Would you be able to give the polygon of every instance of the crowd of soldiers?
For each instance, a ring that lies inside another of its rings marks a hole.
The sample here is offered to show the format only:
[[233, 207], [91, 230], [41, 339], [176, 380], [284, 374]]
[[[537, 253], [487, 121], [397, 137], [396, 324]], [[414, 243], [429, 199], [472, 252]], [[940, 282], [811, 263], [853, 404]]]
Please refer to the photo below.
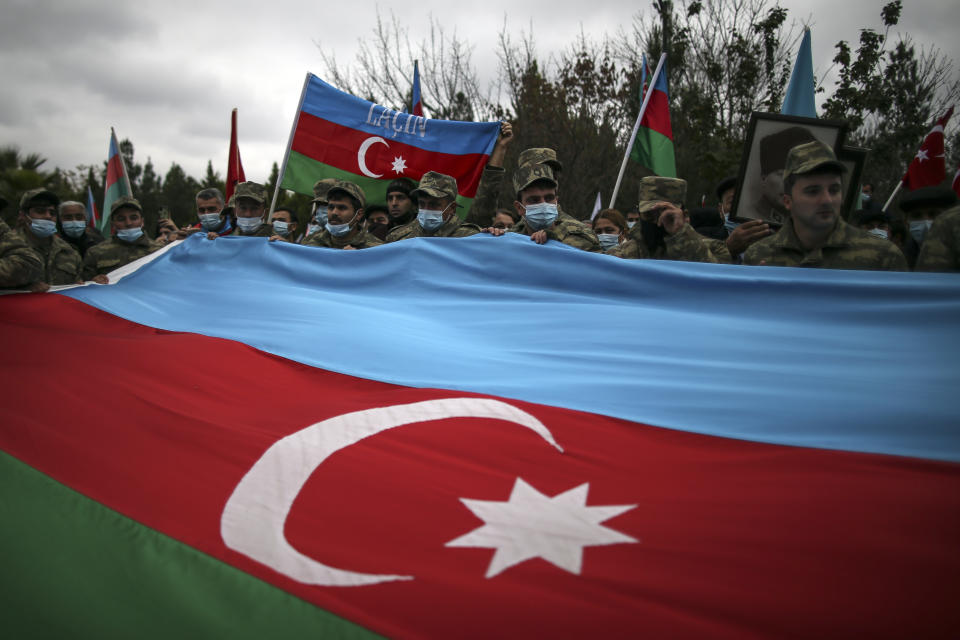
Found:
[[717, 187], [718, 208], [687, 211], [685, 180], [653, 176], [642, 178], [637, 206], [624, 214], [615, 209], [603, 209], [588, 220], [575, 219], [560, 207], [561, 162], [551, 148], [534, 148], [523, 151], [512, 174], [514, 201], [510, 207], [498, 207], [497, 196], [506, 173], [502, 165], [513, 131], [504, 123], [469, 211], [459, 216], [455, 178], [430, 170], [417, 183], [400, 177], [387, 185], [385, 205], [368, 203], [363, 189], [351, 181], [326, 179], [316, 182], [308, 226], [301, 233], [296, 211], [279, 207], [267, 216], [267, 194], [263, 186], [253, 182], [239, 183], [228, 203], [218, 189], [204, 189], [196, 195], [197, 219], [193, 226], [178, 229], [170, 219], [160, 219], [153, 239], [145, 232], [143, 210], [137, 199], [125, 195], [110, 205], [111, 236], [107, 240], [89, 225], [83, 203], [61, 200], [51, 190], [35, 189], [22, 194], [15, 230], [0, 220], [0, 287], [45, 291], [51, 286], [92, 281], [107, 285], [111, 271], [194, 233], [205, 233], [210, 240], [225, 236], [261, 237], [270, 242], [297, 242], [306, 246], [356, 250], [417, 237], [464, 237], [480, 233], [502, 236], [506, 231], [524, 235], [537, 244], [560, 242], [585, 251], [600, 252], [624, 259], [659, 259], [735, 264], [842, 269], [960, 271], [960, 208], [952, 191], [935, 188], [913, 192], [899, 203], [908, 220], [894, 223], [878, 206], [869, 204], [845, 221], [841, 215], [844, 167], [829, 146], [815, 140], [789, 149], [783, 173], [783, 203], [790, 216], [778, 230], [763, 220], [736, 220], [729, 214], [737, 182], [730, 178]]

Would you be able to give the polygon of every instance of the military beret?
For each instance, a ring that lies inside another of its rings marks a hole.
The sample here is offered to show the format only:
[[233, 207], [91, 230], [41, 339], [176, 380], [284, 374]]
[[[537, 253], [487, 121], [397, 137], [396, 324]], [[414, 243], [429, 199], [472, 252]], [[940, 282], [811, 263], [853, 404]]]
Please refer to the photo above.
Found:
[[37, 188], [28, 191], [23, 194], [20, 200], [20, 210], [27, 210], [34, 201], [48, 202], [54, 206], [60, 205], [60, 200], [56, 194], [44, 188]]
[[950, 188], [938, 186], [931, 186], [921, 188], [911, 191], [902, 197], [899, 202], [900, 209], [907, 212], [923, 208], [940, 208], [944, 209], [954, 205], [957, 201], [957, 195]]
[[456, 181], [453, 177], [433, 171], [424, 174], [421, 179], [418, 187], [410, 193], [410, 197], [417, 197], [421, 194], [437, 198], [456, 198], [458, 193]]
[[766, 175], [775, 171], [784, 169], [788, 151], [798, 145], [817, 140], [805, 127], [793, 126], [767, 136], [760, 140], [760, 163], [761, 175]]

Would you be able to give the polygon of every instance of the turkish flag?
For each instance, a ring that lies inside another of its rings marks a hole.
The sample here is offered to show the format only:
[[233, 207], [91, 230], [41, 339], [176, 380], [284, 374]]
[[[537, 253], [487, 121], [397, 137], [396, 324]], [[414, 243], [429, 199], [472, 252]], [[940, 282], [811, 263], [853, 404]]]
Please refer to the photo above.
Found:
[[[256, 577], [314, 606], [390, 637], [667, 637], [696, 638], [947, 637], [958, 627], [960, 475], [954, 463], [756, 443], [669, 430], [583, 412], [456, 391], [408, 388], [325, 371], [264, 353], [234, 341], [155, 329], [132, 323], [63, 296], [49, 294], [0, 298], [4, 356], [0, 378], [8, 400], [0, 416], [0, 450], [76, 492], [75, 501], [95, 502], [133, 520], [121, 527], [139, 550], [115, 584], [93, 575], [85, 589], [103, 590], [105, 612], [162, 580], [162, 573], [141, 569], [142, 555], [163, 566], [212, 562], [227, 572]], [[55, 596], [69, 570], [53, 553], [16, 563], [31, 535], [0, 544], [0, 564], [18, 602], [42, 601], [44, 620], [62, 620], [79, 609]], [[108, 564], [119, 549], [95, 547], [111, 527], [101, 511], [96, 522], [76, 523], [88, 507], [59, 512], [71, 531], [93, 531], [85, 554]], [[7, 507], [26, 484], [0, 481], [0, 512], [8, 523], [53, 508], [42, 498], [20, 512]], [[83, 383], [71, 384], [67, 371], [106, 381], [110, 402], [84, 403]], [[164, 598], [149, 597], [130, 605], [141, 615], [185, 616], [186, 610], [164, 610]], [[163, 556], [155, 531], [199, 552], [186, 559]], [[196, 637], [223, 637], [222, 628], [194, 629]], [[229, 599], [233, 582], [223, 579], [216, 597]], [[175, 593], [183, 587], [174, 581], [158, 593]], [[12, 464], [0, 455], [0, 472]], [[97, 616], [85, 610], [84, 624]]]
[[229, 148], [228, 153], [228, 166], [226, 175], [225, 190], [225, 194], [226, 202], [229, 202], [230, 198], [233, 194], [237, 184], [246, 181], [245, 175], [240, 156], [237, 138], [237, 122], [238, 110], [234, 108], [231, 115], [231, 131]]
[[903, 184], [909, 191], [928, 186], [934, 186], [940, 184], [945, 177], [944, 129], [953, 112], [952, 105], [945, 114], [938, 121], [928, 134], [916, 155], [909, 166], [903, 178]]

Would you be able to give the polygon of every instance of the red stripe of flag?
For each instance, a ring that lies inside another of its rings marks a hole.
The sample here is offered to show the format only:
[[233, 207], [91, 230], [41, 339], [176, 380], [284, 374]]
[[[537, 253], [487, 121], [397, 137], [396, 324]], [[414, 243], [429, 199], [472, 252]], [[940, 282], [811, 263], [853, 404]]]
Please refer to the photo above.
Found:
[[[948, 636], [960, 623], [957, 599], [960, 570], [960, 475], [956, 464], [884, 456], [766, 445], [660, 429], [590, 414], [510, 400], [550, 429], [562, 453], [531, 431], [505, 421], [479, 417], [451, 418], [410, 424], [368, 437], [340, 450], [317, 467], [297, 496], [285, 524], [285, 536], [294, 549], [318, 562], [351, 571], [408, 575], [413, 579], [361, 587], [312, 586], [296, 580], [227, 547], [221, 537], [221, 513], [241, 479], [276, 442], [318, 422], [353, 412], [441, 398], [478, 398], [477, 394], [401, 387], [313, 369], [228, 340], [156, 330], [117, 318], [65, 297], [48, 295], [0, 298], [0, 334], [8, 340], [0, 382], [11, 399], [0, 412], [0, 448], [101, 503], [314, 604], [391, 637], [904, 637]], [[485, 524], [461, 499], [505, 503], [518, 477], [546, 496], [556, 496], [587, 483], [585, 505], [636, 505], [603, 523], [636, 541], [584, 547], [578, 572], [533, 556], [486, 578], [494, 549], [446, 545]], [[21, 373], [28, 368], [45, 379], [44, 362], [59, 371], [83, 370], [89, 378], [110, 380], [110, 402], [89, 402], [82, 385], [59, 385], [54, 403], [48, 387]], [[280, 406], [273, 394], [244, 393], [265, 381], [284, 392]]]
[[111, 156], [108, 161], [106, 181], [106, 189], [108, 189], [120, 180], [121, 180], [124, 174], [123, 170], [122, 159], [119, 153]]
[[671, 121], [669, 111], [668, 96], [662, 91], [655, 89], [650, 99], [647, 109], [641, 122], [641, 126], [649, 128], [663, 135], [673, 141]]
[[[368, 170], [385, 178], [403, 175], [417, 180], [428, 171], [435, 171], [456, 177], [459, 194], [469, 198], [474, 197], [488, 156], [484, 154], [456, 155], [424, 150], [398, 141], [337, 124], [301, 111], [297, 129], [293, 139], [292, 150], [323, 163], [354, 174], [365, 175], [359, 165], [358, 154], [362, 143], [378, 136], [387, 144], [378, 142], [371, 144], [365, 154], [365, 163]], [[393, 169], [393, 164], [398, 157], [403, 159], [404, 169], [399, 172]]]

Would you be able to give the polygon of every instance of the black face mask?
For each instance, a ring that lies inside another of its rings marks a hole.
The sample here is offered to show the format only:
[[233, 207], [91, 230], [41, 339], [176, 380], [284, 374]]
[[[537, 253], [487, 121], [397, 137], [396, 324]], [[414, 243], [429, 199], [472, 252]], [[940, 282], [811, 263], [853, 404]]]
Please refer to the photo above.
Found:
[[641, 232], [645, 245], [652, 254], [658, 247], [665, 247], [665, 242], [666, 232], [661, 226], [643, 219], [638, 222], [641, 226]]
[[411, 222], [416, 216], [417, 212], [415, 208], [411, 207], [405, 214], [397, 217], [391, 217], [389, 225], [391, 229]]
[[388, 233], [392, 227], [387, 223], [378, 223], [368, 225], [367, 232], [373, 235], [382, 241], [384, 241]]

